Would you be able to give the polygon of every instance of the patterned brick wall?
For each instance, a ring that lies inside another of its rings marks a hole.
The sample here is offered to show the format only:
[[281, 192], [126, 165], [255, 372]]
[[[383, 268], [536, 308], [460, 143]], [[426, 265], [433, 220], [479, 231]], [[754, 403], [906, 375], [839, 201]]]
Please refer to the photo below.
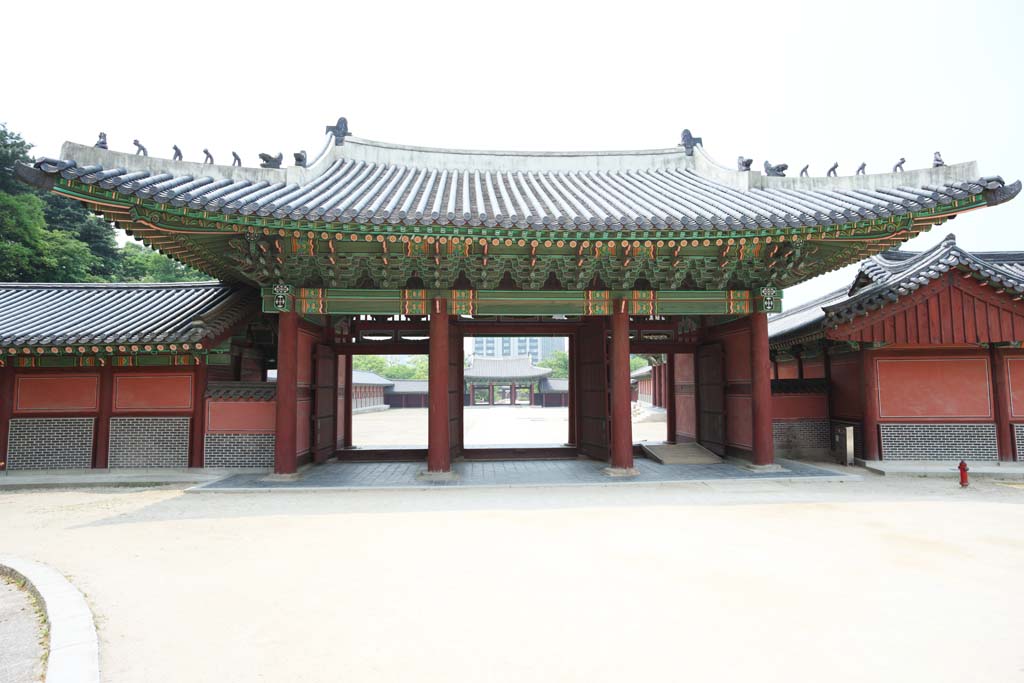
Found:
[[218, 433], [205, 435], [205, 466], [210, 468], [223, 467], [273, 467], [274, 460], [275, 434], [243, 434]]
[[108, 463], [110, 468], [152, 468], [157, 467], [184, 468], [188, 466], [189, 437], [189, 417], [114, 417], [110, 423], [110, 445]]
[[845, 447], [845, 428], [852, 425], [854, 429], [854, 458], [863, 458], [863, 436], [861, 424], [857, 422], [841, 421], [832, 420], [831, 425], [831, 440], [830, 447], [837, 456], [846, 455], [842, 451]]
[[1024, 424], [1015, 424], [1013, 425], [1015, 439], [1015, 443], [1017, 456], [1016, 460], [1020, 462], [1024, 461]]
[[960, 459], [997, 460], [997, 445], [995, 424], [881, 424], [880, 431], [882, 458], [886, 460], [910, 459], [917, 460], [956, 460]]
[[829, 421], [824, 419], [818, 420], [781, 420], [773, 422], [773, 440], [777, 455], [785, 456], [787, 453], [792, 455], [801, 453], [812, 454], [829, 450], [830, 443]]
[[7, 468], [12, 469], [43, 469], [90, 468], [92, 464], [92, 454], [94, 417], [66, 417], [62, 418], [17, 418], [10, 421]]

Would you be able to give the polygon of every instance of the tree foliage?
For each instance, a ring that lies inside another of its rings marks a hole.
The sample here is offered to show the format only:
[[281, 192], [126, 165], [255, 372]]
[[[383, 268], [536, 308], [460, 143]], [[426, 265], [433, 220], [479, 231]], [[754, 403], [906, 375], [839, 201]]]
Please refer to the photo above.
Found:
[[391, 380], [411, 379], [415, 380], [428, 379], [428, 361], [426, 356], [408, 356], [398, 361], [392, 361], [382, 356], [366, 355], [354, 356], [353, 369], [370, 372]]
[[209, 277], [139, 244], [128, 243], [118, 248], [115, 227], [89, 212], [81, 203], [50, 193], [41, 192], [18, 181], [10, 171], [17, 162], [29, 163], [32, 145], [0, 122], [0, 281], [25, 282], [76, 282], [131, 281], [159, 282], [204, 280]]
[[565, 351], [556, 351], [550, 353], [547, 357], [536, 364], [538, 367], [551, 368], [552, 370], [550, 377], [555, 378], [567, 379], [569, 375], [568, 372], [568, 364], [569, 360], [568, 355]]

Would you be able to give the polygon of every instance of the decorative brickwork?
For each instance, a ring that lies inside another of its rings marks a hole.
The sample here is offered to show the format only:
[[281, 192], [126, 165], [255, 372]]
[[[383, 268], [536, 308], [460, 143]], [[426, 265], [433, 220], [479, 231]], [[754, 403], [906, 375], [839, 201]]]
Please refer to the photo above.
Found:
[[995, 424], [881, 424], [880, 429], [882, 458], [886, 460], [910, 459], [915, 460], [956, 460], [963, 459], [986, 460], [997, 460], [997, 444]]
[[816, 420], [812, 419], [804, 420], [778, 420], [773, 422], [773, 437], [776, 456], [823, 455], [828, 451], [830, 445], [829, 434], [829, 421], [825, 419]]
[[125, 417], [110, 419], [110, 446], [108, 463], [110, 468], [153, 468], [157, 467], [180, 468], [188, 468], [189, 434], [190, 417]]
[[65, 417], [61, 418], [17, 418], [10, 421], [8, 457], [7, 465], [8, 469], [43, 469], [88, 468], [92, 467], [92, 454], [94, 417]]
[[1013, 427], [1014, 431], [1016, 451], [1017, 455], [1016, 460], [1020, 462], [1024, 461], [1024, 424], [1014, 424]]
[[833, 452], [837, 456], [845, 456], [843, 450], [845, 447], [845, 428], [851, 425], [854, 429], [854, 458], [863, 458], [863, 440], [862, 425], [858, 422], [841, 421], [833, 420], [831, 423], [831, 441], [830, 446]]
[[274, 460], [275, 434], [240, 434], [218, 433], [216, 434], [207, 434], [205, 438], [205, 466], [209, 468], [224, 467], [273, 467]]

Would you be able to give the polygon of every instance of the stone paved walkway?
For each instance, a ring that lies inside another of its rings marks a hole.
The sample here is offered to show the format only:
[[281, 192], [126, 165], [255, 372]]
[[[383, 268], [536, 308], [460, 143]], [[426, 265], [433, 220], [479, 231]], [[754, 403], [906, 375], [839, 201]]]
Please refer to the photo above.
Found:
[[456, 479], [445, 481], [425, 481], [417, 478], [425, 468], [424, 462], [344, 463], [333, 462], [305, 469], [294, 481], [270, 480], [263, 474], [238, 474], [193, 488], [192, 491], [217, 491], [251, 489], [374, 488], [427, 488], [440, 487], [622, 485], [630, 483], [663, 483], [711, 480], [748, 480], [790, 478], [850, 477], [824, 468], [793, 461], [780, 460], [783, 469], [769, 472], [756, 472], [733, 462], [697, 465], [662, 465], [646, 459], [636, 459], [639, 476], [622, 478], [606, 476], [602, 471], [607, 465], [602, 462], [583, 460], [497, 461], [465, 461], [453, 463]]
[[39, 623], [28, 593], [7, 579], [0, 577], [0, 683], [31, 683], [42, 680], [42, 650], [39, 640]]

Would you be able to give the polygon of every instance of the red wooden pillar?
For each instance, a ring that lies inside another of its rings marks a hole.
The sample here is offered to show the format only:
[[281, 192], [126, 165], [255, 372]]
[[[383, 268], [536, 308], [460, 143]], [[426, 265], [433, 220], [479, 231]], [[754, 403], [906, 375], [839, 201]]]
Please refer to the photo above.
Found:
[[100, 367], [100, 382], [99, 405], [94, 431], [93, 468], [105, 469], [109, 467], [109, 444], [110, 424], [113, 406], [113, 368], [107, 360], [108, 364]]
[[769, 339], [767, 323], [767, 314], [762, 311], [749, 315], [751, 335], [752, 424], [753, 432], [753, 460], [755, 465], [770, 465], [774, 463], [774, 449], [772, 421], [771, 364], [769, 352]]
[[631, 422], [631, 400], [629, 358], [629, 325], [628, 302], [624, 300], [615, 300], [611, 320], [611, 341], [609, 354], [611, 411], [611, 467], [618, 469], [628, 469], [633, 467], [633, 444]]
[[510, 405], [516, 405], [516, 394], [517, 388], [514, 383], [510, 385]]
[[449, 317], [447, 311], [447, 301], [442, 298], [435, 298], [432, 303], [429, 325], [428, 392], [429, 399], [428, 416], [428, 452], [427, 463], [429, 472], [450, 472], [450, 464], [449, 357]]
[[577, 446], [577, 417], [576, 394], [576, 347], [575, 334], [571, 334], [568, 339], [568, 436], [567, 445], [572, 446]]
[[193, 378], [193, 413], [191, 423], [191, 441], [189, 457], [189, 467], [196, 468], [204, 468], [205, 430], [205, 396], [208, 368], [204, 359], [200, 365], [196, 366]]
[[879, 419], [877, 370], [873, 352], [864, 348], [861, 353], [864, 393], [863, 400], [862, 435], [862, 456], [868, 460], [878, 460], [880, 456], [878, 423]]
[[297, 471], [296, 443], [297, 435], [297, 381], [298, 359], [298, 314], [293, 311], [278, 313], [277, 366], [275, 427], [275, 474], [290, 474]]
[[494, 388], [493, 383], [488, 383], [488, 405], [494, 405]]
[[0, 366], [0, 471], [7, 469], [7, 462], [10, 421], [13, 415], [14, 381], [14, 368], [8, 365]]
[[667, 353], [666, 378], [666, 416], [667, 428], [666, 443], [672, 444], [676, 443], [676, 403], [675, 380], [675, 353]]
[[530, 384], [529, 395], [529, 405], [533, 405], [534, 403], [534, 384], [532, 383]]
[[990, 360], [993, 383], [993, 400], [997, 442], [998, 458], [1002, 461], [1012, 461], [1014, 457], [1013, 431], [1010, 422], [1010, 400], [1007, 377], [1007, 369], [1002, 349], [990, 346]]
[[469, 401], [469, 406], [473, 406], [475, 402], [474, 396], [475, 390], [475, 385], [472, 383], [468, 385]]

